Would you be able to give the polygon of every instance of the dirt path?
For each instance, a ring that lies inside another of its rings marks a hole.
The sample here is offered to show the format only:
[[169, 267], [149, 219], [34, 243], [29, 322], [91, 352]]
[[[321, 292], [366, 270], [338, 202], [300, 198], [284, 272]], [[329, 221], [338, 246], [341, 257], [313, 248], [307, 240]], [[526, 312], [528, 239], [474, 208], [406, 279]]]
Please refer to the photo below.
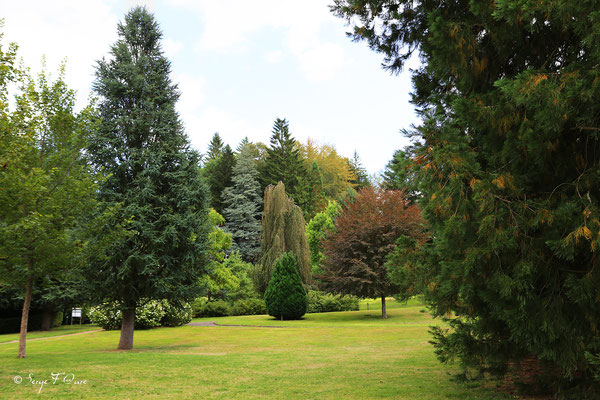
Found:
[[[102, 331], [104, 329], [99, 329], [95, 330], [87, 331], [74, 333], [59, 335], [51, 336], [39, 338], [35, 338], [27, 339], [27, 342], [36, 340], [40, 340], [58, 338], [68, 336], [85, 334]], [[17, 343], [20, 341], [18, 340], [14, 340], [12, 341], [4, 342], [0, 342], [0, 344]]]

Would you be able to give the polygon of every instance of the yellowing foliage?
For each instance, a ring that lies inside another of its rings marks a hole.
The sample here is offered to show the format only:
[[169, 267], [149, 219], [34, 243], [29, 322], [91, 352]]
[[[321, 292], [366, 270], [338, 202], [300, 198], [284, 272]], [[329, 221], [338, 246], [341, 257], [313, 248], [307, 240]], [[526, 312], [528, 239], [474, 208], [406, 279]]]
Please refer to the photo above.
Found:
[[316, 160], [321, 171], [323, 182], [323, 189], [326, 196], [330, 198], [337, 198], [349, 188], [352, 187], [351, 181], [357, 179], [354, 173], [349, 166], [349, 160], [345, 157], [340, 156], [333, 145], [325, 144], [319, 144], [314, 140], [309, 138], [305, 144], [298, 143], [298, 148], [302, 157], [304, 158], [307, 171], [311, 170], [313, 160]]

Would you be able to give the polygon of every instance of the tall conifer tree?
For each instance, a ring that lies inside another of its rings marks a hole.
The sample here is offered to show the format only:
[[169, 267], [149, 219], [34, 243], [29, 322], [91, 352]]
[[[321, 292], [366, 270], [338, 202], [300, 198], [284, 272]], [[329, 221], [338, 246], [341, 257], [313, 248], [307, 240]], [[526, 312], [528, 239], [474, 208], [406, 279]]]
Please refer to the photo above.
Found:
[[276, 185], [279, 181], [283, 182], [286, 187], [287, 193], [298, 203], [302, 194], [302, 181], [307, 175], [300, 153], [296, 145], [296, 141], [290, 134], [288, 120], [277, 118], [274, 123], [272, 134], [270, 141], [270, 146], [267, 150], [267, 156], [261, 172], [262, 187], [265, 188], [269, 185]]
[[562, 384], [591, 390], [574, 398], [597, 398], [600, 385], [593, 383], [594, 375], [599, 376], [600, 270], [597, 266], [600, 246], [600, 40], [598, 2], [573, 0], [551, 1], [521, 1], [513, 0], [481, 1], [335, 0], [334, 13], [356, 23], [353, 38], [366, 40], [372, 48], [385, 54], [385, 67], [397, 73], [412, 54], [418, 52], [423, 64], [413, 74], [415, 90], [412, 100], [424, 121], [415, 131], [414, 151], [424, 212], [432, 229], [432, 242], [424, 246], [425, 260], [434, 278], [427, 286], [435, 315], [446, 318], [452, 329], [436, 328], [435, 343], [439, 357], [445, 361], [458, 357], [464, 366], [502, 374], [525, 360], [548, 378], [545, 386]]
[[[99, 198], [107, 208], [119, 206], [113, 220], [124, 225], [129, 233], [125, 238], [107, 243], [105, 251], [92, 262], [87, 272], [88, 279], [93, 286], [92, 293], [100, 300], [115, 300], [120, 302], [123, 316], [119, 349], [131, 349], [133, 345], [133, 325], [136, 307], [148, 299], [184, 300], [196, 295], [198, 278], [203, 270], [208, 230], [206, 189], [198, 173], [199, 155], [191, 150], [174, 106], [180, 94], [170, 78], [170, 63], [163, 55], [160, 42], [162, 35], [153, 16], [144, 9], [138, 7], [128, 12], [123, 23], [118, 24], [118, 41], [111, 47], [110, 58], [98, 62], [94, 88], [100, 99], [99, 108], [102, 119], [98, 132], [91, 140], [89, 152], [96, 166], [111, 174], [100, 187]], [[113, 226], [107, 226], [98, 233], [98, 240], [108, 240]]]
[[211, 161], [215, 161], [219, 159], [223, 153], [224, 149], [224, 144], [218, 132], [215, 132], [208, 147], [207, 153], [204, 160], [206, 164]]
[[224, 213], [227, 221], [225, 227], [232, 234], [233, 240], [233, 249], [238, 250], [245, 261], [255, 261], [260, 253], [260, 220], [263, 201], [252, 149], [249, 145], [245, 145], [240, 150], [233, 168], [232, 185], [223, 190], [222, 201], [225, 206]]

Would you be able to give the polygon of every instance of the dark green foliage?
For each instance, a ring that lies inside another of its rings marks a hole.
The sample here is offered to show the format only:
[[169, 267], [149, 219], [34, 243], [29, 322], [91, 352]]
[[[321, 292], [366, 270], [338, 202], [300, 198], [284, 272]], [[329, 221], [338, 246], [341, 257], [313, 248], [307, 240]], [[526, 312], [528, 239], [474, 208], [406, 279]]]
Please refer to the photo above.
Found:
[[286, 320], [293, 319], [297, 319], [303, 316], [307, 310], [307, 295], [298, 272], [295, 258], [292, 253], [284, 253], [281, 257], [277, 259], [273, 272], [265, 293], [264, 297], [268, 314], [278, 319]]
[[554, 389], [566, 390], [571, 385], [591, 390], [578, 398], [597, 398], [600, 386], [593, 379], [593, 366], [585, 355], [600, 353], [598, 330], [600, 323], [600, 270], [597, 266], [600, 241], [600, 101], [600, 15], [597, 2], [568, 0], [556, 2], [501, 0], [493, 2], [466, 1], [438, 2], [338, 0], [332, 10], [338, 15], [358, 22], [353, 37], [366, 40], [372, 48], [384, 54], [386, 67], [397, 73], [414, 50], [418, 50], [423, 65], [413, 73], [413, 102], [418, 108], [424, 124], [412, 132], [416, 140], [412, 150], [424, 212], [431, 226], [433, 241], [423, 247], [423, 264], [431, 268], [428, 294], [434, 314], [448, 320], [450, 331], [436, 330], [435, 345], [441, 360], [457, 359], [466, 367], [502, 374], [527, 358], [552, 367], [545, 370]]
[[251, 146], [247, 145], [241, 148], [237, 156], [236, 163], [233, 168], [232, 185], [223, 190], [222, 199], [225, 208], [223, 213], [226, 218], [226, 230], [231, 233], [233, 241], [233, 249], [239, 251], [243, 259], [251, 262], [257, 260], [260, 253], [260, 219], [263, 200], [252, 150]]
[[323, 180], [320, 168], [316, 160], [313, 160], [310, 171], [303, 179], [301, 183], [302, 189], [299, 193], [299, 205], [303, 211], [304, 215], [306, 221], [310, 221], [315, 215], [323, 210], [327, 203], [323, 187]]
[[232, 186], [233, 169], [236, 163], [235, 155], [228, 144], [224, 148], [221, 156], [215, 160], [210, 161], [205, 168], [204, 175], [206, 178], [208, 183], [211, 196], [211, 207], [215, 209], [218, 213], [222, 214], [225, 207], [223, 192], [225, 188]]
[[382, 187], [389, 190], [405, 190], [407, 197], [411, 202], [415, 202], [417, 199], [417, 184], [415, 174], [415, 162], [411, 159], [410, 148], [402, 150], [395, 150], [392, 160], [389, 161], [381, 177], [383, 180]]
[[276, 260], [285, 252], [293, 253], [297, 261], [298, 271], [305, 284], [310, 284], [312, 280], [310, 265], [310, 252], [305, 232], [305, 222], [301, 210], [286, 194], [284, 186], [281, 182], [275, 186], [270, 186], [265, 190], [264, 205], [264, 211], [262, 221], [262, 234], [261, 257], [252, 276], [256, 289], [260, 294], [264, 292], [271, 278], [271, 272]]
[[364, 167], [356, 150], [355, 149], [352, 159], [348, 159], [348, 165], [354, 176], [355, 177], [349, 181], [355, 189], [359, 190], [366, 187], [371, 185], [370, 179], [366, 169]]
[[309, 290], [307, 299], [308, 299], [307, 313], [337, 312], [342, 311], [359, 311], [359, 299], [354, 296], [344, 296], [324, 293], [314, 290]]
[[222, 156], [224, 149], [224, 144], [218, 132], [215, 132], [209, 144], [208, 149], [206, 155], [204, 159], [205, 164], [209, 163], [209, 162], [218, 160]]
[[209, 317], [219, 317], [232, 315], [231, 305], [224, 300], [208, 301], [201, 299], [197, 299], [192, 305], [194, 312], [194, 317], [198, 318]]
[[[152, 15], [142, 8], [135, 8], [125, 16], [125, 22], [118, 26], [119, 39], [111, 48], [111, 57], [98, 62], [94, 89], [100, 97], [99, 108], [102, 120], [97, 134], [91, 138], [88, 151], [96, 167], [111, 175], [101, 185], [98, 197], [106, 209], [115, 208], [112, 219], [96, 231], [96, 241], [104, 243], [103, 251], [96, 253], [86, 273], [91, 288], [90, 295], [101, 301], [114, 299], [125, 309], [131, 309], [143, 299], [171, 299], [176, 301], [196, 297], [198, 278], [204, 269], [208, 233], [206, 188], [198, 172], [199, 155], [189, 149], [189, 143], [175, 109], [175, 104], [179, 96], [176, 85], [170, 82], [170, 63], [162, 54], [160, 42], [162, 35]], [[123, 238], [112, 233], [119, 224], [128, 232]]]
[[270, 185], [276, 185], [279, 181], [283, 182], [287, 189], [288, 195], [298, 203], [302, 197], [303, 186], [302, 183], [306, 176], [307, 172], [303, 165], [303, 162], [295, 140], [289, 131], [289, 124], [287, 120], [277, 118], [274, 124], [270, 141], [270, 146], [267, 150], [267, 155], [261, 169], [261, 181], [263, 189]]
[[247, 298], [249, 299], [239, 300], [233, 303], [231, 310], [232, 315], [263, 315], [267, 313], [265, 301], [263, 299], [251, 298]]

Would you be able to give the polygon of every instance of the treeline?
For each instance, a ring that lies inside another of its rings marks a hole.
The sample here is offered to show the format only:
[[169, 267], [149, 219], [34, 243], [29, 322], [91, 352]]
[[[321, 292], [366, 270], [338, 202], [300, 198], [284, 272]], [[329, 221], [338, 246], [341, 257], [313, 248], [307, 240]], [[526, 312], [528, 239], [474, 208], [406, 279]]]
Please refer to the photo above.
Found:
[[[422, 225], [417, 208], [402, 192], [394, 193], [373, 186], [356, 152], [352, 158], [341, 157], [332, 145], [296, 142], [285, 119], [275, 119], [269, 145], [244, 140], [233, 148], [216, 133], [203, 155], [192, 149], [175, 108], [180, 93], [170, 78], [170, 64], [161, 51], [161, 32], [152, 15], [142, 8], [130, 10], [118, 27], [119, 38], [111, 47], [109, 56], [97, 62], [93, 87], [97, 98], [79, 112], [74, 109], [75, 94], [64, 82], [64, 65], [53, 81], [45, 71], [34, 77], [16, 62], [17, 46], [0, 47], [0, 280], [1, 330], [20, 324], [19, 358], [26, 356], [26, 335], [29, 327], [48, 329], [60, 321], [60, 311], [83, 305], [85, 317], [108, 328], [121, 327], [119, 349], [132, 349], [134, 328], [186, 323], [193, 314], [206, 315], [221, 307], [233, 313], [275, 310], [272, 315], [283, 318], [300, 317], [304, 312], [355, 309], [357, 302], [351, 295], [384, 297], [393, 294], [398, 285], [388, 284], [385, 261], [400, 234], [422, 239]], [[403, 187], [403, 175], [390, 164], [383, 179], [388, 190]], [[263, 296], [285, 303], [289, 300], [286, 289], [297, 296], [294, 313], [263, 300]], [[337, 270], [338, 264], [326, 259], [344, 260], [355, 275]], [[343, 236], [335, 236], [337, 219], [348, 224]], [[31, 309], [42, 313], [42, 321], [29, 321]], [[359, 247], [343, 247], [354, 242], [348, 235], [362, 243]], [[361, 257], [336, 258], [337, 252]], [[275, 265], [282, 266], [273, 278]]]

